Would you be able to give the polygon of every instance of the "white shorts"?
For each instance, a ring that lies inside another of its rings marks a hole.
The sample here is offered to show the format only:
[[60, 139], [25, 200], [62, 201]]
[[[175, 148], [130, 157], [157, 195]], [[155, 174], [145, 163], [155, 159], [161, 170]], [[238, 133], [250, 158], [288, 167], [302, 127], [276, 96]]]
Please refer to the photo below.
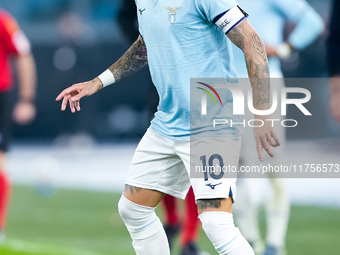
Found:
[[149, 128], [143, 137], [138, 146], [133, 157], [126, 181], [126, 184], [136, 187], [159, 191], [183, 199], [192, 185], [196, 199], [204, 199], [227, 198], [231, 195], [235, 201], [236, 191], [236, 175], [234, 174], [211, 172], [207, 173], [197, 171], [197, 166], [202, 166], [204, 159], [206, 164], [215, 164], [232, 165], [237, 168], [238, 166], [241, 140], [240, 137], [215, 137], [179, 140], [172, 140], [164, 137]]

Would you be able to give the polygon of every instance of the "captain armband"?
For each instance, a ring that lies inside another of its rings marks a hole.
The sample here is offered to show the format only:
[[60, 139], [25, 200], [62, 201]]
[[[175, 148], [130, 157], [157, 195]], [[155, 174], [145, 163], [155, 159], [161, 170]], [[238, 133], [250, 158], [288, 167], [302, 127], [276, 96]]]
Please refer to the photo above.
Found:
[[226, 34], [232, 29], [240, 22], [249, 15], [243, 11], [239, 6], [235, 6], [226, 12], [218, 16], [214, 21], [214, 23], [222, 29], [225, 34]]

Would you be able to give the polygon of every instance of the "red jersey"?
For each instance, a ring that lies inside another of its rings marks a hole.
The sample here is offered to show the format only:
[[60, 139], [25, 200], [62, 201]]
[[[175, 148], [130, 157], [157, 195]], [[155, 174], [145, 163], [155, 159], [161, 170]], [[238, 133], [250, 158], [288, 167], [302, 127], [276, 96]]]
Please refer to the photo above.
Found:
[[12, 74], [10, 64], [10, 56], [13, 55], [30, 54], [30, 44], [24, 33], [20, 29], [15, 19], [8, 13], [0, 9], [0, 92], [7, 91], [11, 89], [12, 85]]

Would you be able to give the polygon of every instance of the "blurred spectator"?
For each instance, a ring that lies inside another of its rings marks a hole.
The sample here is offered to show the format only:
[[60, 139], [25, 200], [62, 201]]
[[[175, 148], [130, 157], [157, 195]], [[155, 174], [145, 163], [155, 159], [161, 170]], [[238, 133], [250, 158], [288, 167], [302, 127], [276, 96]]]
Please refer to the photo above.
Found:
[[340, 0], [333, 0], [332, 16], [330, 26], [330, 35], [328, 41], [328, 64], [330, 79], [330, 107], [333, 117], [340, 123], [340, 19], [339, 15], [340, 11]]
[[10, 197], [10, 183], [5, 170], [5, 153], [8, 147], [10, 132], [10, 121], [11, 117], [10, 106], [10, 91], [12, 88], [12, 80], [10, 62], [12, 55], [17, 65], [19, 82], [19, 92], [18, 101], [15, 106], [13, 114], [13, 119], [19, 124], [26, 124], [31, 122], [35, 116], [36, 111], [34, 106], [36, 73], [35, 72], [35, 62], [31, 53], [30, 43], [25, 35], [20, 29], [15, 19], [10, 14], [5, 11], [0, 9], [0, 67], [1, 65], [0, 74], [0, 241], [4, 239], [4, 234], [3, 232], [5, 227], [6, 215]]
[[136, 12], [137, 14], [137, 8], [135, 4], [134, 0], [124, 0], [122, 4], [121, 8], [118, 14], [118, 24], [120, 27], [122, 32], [126, 38], [131, 43], [135, 41], [139, 34], [138, 28], [137, 17]]

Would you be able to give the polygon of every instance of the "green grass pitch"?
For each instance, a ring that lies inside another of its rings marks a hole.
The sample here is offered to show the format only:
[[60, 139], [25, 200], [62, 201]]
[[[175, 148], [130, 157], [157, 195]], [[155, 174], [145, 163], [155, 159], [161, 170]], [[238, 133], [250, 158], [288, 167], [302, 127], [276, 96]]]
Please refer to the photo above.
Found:
[[[37, 194], [33, 188], [15, 186], [13, 192], [6, 232], [8, 238], [0, 247], [0, 255], [103, 255], [134, 255], [129, 235], [117, 211], [117, 205], [120, 194], [73, 190], [56, 190], [54, 195], [49, 197], [43, 197]], [[323, 254], [332, 255], [340, 254], [340, 244], [339, 240], [340, 232], [340, 209], [312, 207], [298, 207], [294, 206], [291, 211], [291, 215], [287, 240], [287, 255], [319, 255]], [[203, 232], [201, 231], [199, 245], [201, 249], [208, 252], [212, 255], [217, 254]], [[179, 254], [178, 242], [171, 254]], [[262, 232], [265, 232], [264, 219], [262, 215], [261, 222]], [[159, 208], [158, 213], [161, 217], [162, 213]]]

